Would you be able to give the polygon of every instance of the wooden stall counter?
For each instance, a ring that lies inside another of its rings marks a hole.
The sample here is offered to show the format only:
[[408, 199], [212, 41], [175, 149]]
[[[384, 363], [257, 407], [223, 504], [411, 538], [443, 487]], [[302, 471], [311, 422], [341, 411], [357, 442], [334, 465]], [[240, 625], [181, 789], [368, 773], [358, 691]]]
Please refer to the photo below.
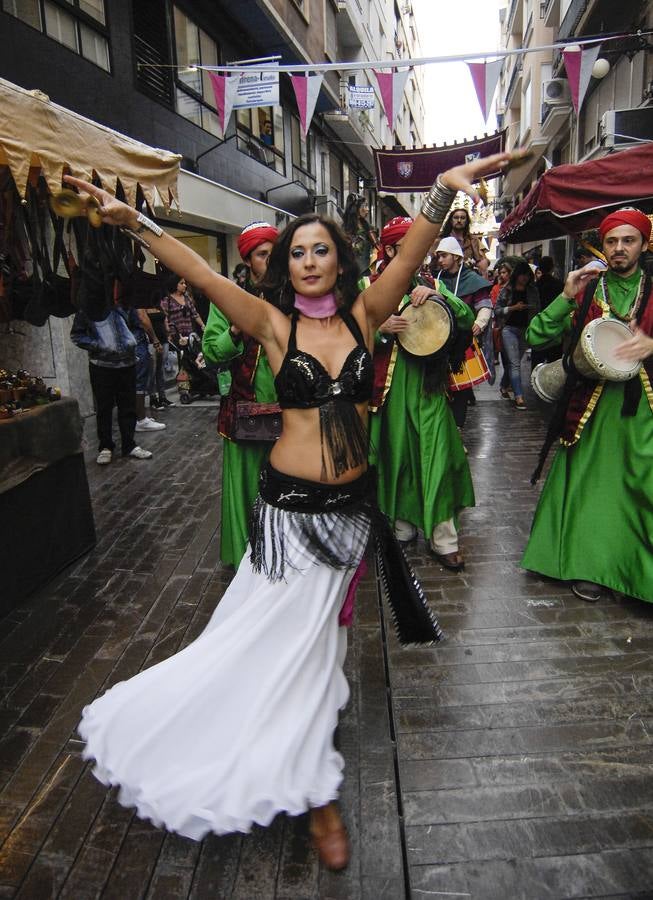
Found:
[[95, 531], [89, 490], [82, 450], [82, 421], [76, 399], [64, 398], [58, 401], [24, 411], [8, 419], [0, 419], [0, 615], [5, 614], [33, 591], [43, 586], [64, 568], [95, 545]]

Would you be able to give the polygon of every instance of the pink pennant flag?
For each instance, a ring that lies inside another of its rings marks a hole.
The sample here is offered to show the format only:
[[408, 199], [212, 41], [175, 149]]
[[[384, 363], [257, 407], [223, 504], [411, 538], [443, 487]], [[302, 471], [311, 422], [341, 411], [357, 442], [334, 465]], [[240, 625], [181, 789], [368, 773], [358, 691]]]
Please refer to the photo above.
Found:
[[575, 49], [567, 49], [563, 50], [564, 63], [570, 87], [571, 96], [574, 109], [577, 115], [583, 103], [592, 75], [592, 69], [598, 57], [600, 44], [594, 46]]
[[386, 72], [373, 69], [380, 91], [382, 104], [390, 127], [393, 128], [396, 114], [400, 107], [407, 79], [411, 71], [411, 67], [402, 71]]
[[238, 85], [241, 78], [241, 74], [237, 73], [225, 76], [218, 75], [217, 73], [210, 71], [207, 73], [211, 82], [215, 97], [221, 136], [223, 138], [230, 119], [237, 92]]
[[323, 74], [306, 75], [290, 76], [296, 98], [300, 119], [300, 125], [302, 136], [305, 140], [312, 120], [324, 76]]
[[483, 117], [484, 121], [487, 121], [492, 102], [500, 76], [503, 64], [503, 57], [496, 60], [477, 62], [467, 62]]

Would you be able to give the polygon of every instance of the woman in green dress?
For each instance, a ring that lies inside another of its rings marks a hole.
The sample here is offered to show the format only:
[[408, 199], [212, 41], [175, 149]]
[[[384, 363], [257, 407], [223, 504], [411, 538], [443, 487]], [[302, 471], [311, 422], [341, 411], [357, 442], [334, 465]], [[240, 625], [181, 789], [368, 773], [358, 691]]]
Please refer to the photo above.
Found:
[[[265, 460], [271, 448], [271, 442], [260, 440], [238, 440], [235, 434], [237, 401], [275, 403], [276, 399], [272, 373], [265, 353], [259, 343], [243, 333], [227, 319], [216, 305], [211, 306], [202, 344], [204, 356], [209, 362], [224, 366], [228, 364], [231, 383], [227, 395], [223, 397], [217, 429], [224, 439], [222, 478], [220, 555], [221, 563], [237, 568], [244, 554], [248, 539], [248, 524], [250, 513], [258, 492], [258, 479]], [[278, 236], [278, 229], [264, 222], [254, 222], [247, 226], [238, 238], [238, 251], [251, 272], [245, 289], [258, 296], [257, 285], [265, 274], [270, 253]]]
[[640, 255], [647, 245], [651, 230], [649, 219], [637, 210], [619, 210], [604, 219], [600, 231], [609, 269], [597, 279], [597, 270], [588, 266], [569, 273], [562, 294], [530, 322], [525, 338], [535, 349], [560, 342], [577, 315], [586, 290], [592, 299], [582, 324], [598, 318], [615, 318], [629, 323], [633, 336], [614, 351], [620, 359], [643, 362], [639, 375], [627, 382], [581, 380], [576, 383], [562, 423], [560, 443], [540, 498], [522, 565], [529, 570], [572, 583], [574, 594], [592, 603], [600, 599], [606, 588], [653, 603], [653, 313], [650, 284], [639, 264]]
[[[421, 528], [432, 550], [442, 565], [454, 571], [460, 571], [463, 566], [455, 520], [462, 509], [475, 505], [471, 474], [462, 442], [446, 394], [448, 368], [446, 356], [432, 369], [427, 361], [408, 355], [394, 337], [405, 329], [407, 322], [399, 313], [408, 304], [421, 305], [437, 294], [434, 289], [414, 281], [413, 290], [401, 299], [397, 312], [382, 324], [376, 337], [375, 358], [375, 392], [370, 420], [371, 461], [378, 469], [378, 500], [380, 508], [393, 522], [398, 540], [411, 541]], [[397, 217], [386, 224], [381, 234], [383, 258], [381, 269], [401, 250], [401, 243], [412, 222], [410, 218]], [[446, 291], [445, 301], [453, 312], [460, 329], [470, 331], [475, 315], [470, 306]]]

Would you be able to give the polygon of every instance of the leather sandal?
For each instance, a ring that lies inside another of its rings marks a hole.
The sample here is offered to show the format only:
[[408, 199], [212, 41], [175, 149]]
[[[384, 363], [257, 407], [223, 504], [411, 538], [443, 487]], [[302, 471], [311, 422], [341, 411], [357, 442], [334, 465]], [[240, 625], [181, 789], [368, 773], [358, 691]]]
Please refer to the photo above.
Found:
[[464, 568], [464, 560], [461, 554], [457, 551], [446, 554], [437, 553], [431, 546], [431, 552], [435, 559], [445, 568], [454, 572], [461, 572]]
[[327, 868], [334, 871], [342, 870], [348, 865], [350, 854], [349, 842], [346, 829], [343, 825], [335, 829], [328, 831], [321, 835], [311, 832], [312, 844], [317, 853], [321, 863]]

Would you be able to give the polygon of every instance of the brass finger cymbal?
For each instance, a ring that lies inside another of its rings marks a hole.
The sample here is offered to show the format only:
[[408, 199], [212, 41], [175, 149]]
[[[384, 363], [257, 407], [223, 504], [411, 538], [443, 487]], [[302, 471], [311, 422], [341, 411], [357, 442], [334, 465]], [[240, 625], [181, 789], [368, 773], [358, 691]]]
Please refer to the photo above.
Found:
[[50, 197], [50, 206], [53, 212], [58, 216], [65, 218], [70, 218], [85, 215], [85, 209], [81, 197], [76, 193], [69, 189], [64, 189]]
[[97, 228], [101, 227], [103, 222], [100, 210], [101, 210], [101, 204], [95, 197], [89, 196], [86, 200], [86, 215], [92, 227]]
[[50, 197], [50, 206], [55, 215], [65, 218], [79, 217], [86, 215], [92, 227], [99, 228], [102, 224], [99, 201], [94, 196], [89, 196], [84, 199], [75, 192], [69, 189], [64, 189]]

